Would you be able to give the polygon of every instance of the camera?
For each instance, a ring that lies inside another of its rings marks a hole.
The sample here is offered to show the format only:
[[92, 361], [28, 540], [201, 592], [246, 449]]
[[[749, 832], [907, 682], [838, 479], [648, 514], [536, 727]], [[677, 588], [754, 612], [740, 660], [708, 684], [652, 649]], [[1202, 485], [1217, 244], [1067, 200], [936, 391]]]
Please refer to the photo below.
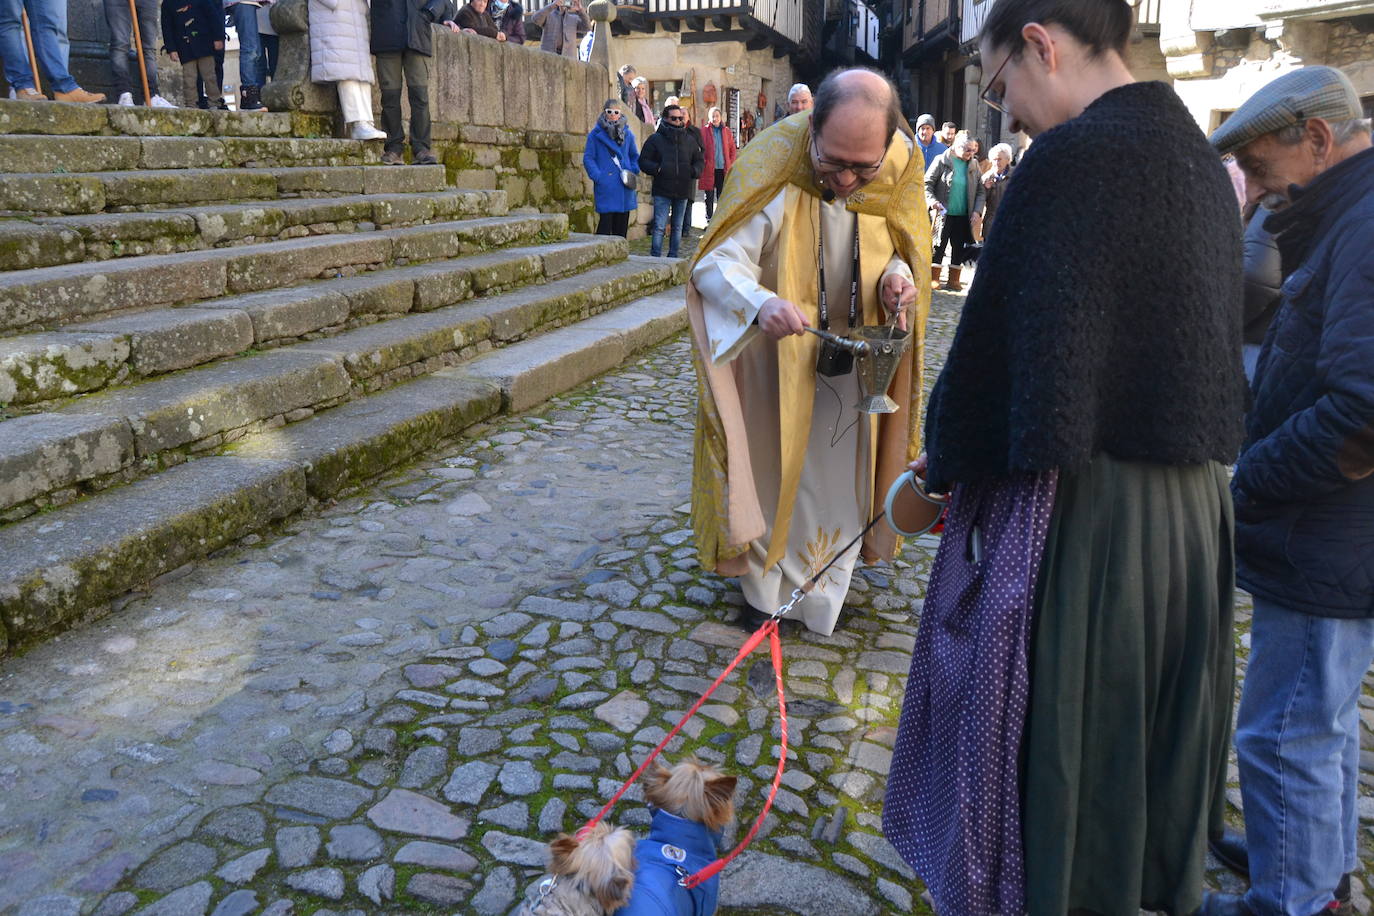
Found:
[[829, 339], [823, 339], [818, 356], [817, 367], [817, 373], [822, 376], [829, 377], [836, 377], [846, 375], [853, 371], [854, 363], [854, 355], [852, 351]]

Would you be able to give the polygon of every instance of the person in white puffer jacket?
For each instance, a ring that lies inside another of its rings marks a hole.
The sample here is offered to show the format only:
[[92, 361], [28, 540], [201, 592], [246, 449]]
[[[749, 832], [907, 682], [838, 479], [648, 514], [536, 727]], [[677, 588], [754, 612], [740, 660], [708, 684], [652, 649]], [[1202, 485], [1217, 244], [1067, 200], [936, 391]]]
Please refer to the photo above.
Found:
[[372, 84], [374, 80], [369, 41], [369, 0], [308, 0], [311, 62], [311, 80], [316, 83], [336, 82], [342, 114], [350, 136], [359, 140], [383, 140], [387, 135], [373, 125]]

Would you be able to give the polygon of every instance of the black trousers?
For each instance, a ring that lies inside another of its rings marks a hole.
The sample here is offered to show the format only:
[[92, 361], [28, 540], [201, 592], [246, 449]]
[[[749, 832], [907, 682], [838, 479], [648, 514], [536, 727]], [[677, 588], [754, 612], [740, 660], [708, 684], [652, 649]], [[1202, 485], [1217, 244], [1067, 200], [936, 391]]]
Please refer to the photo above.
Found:
[[713, 188], [704, 192], [706, 217], [708, 221], [712, 218], [716, 202], [719, 198], [726, 172], [724, 168], [716, 168], [714, 171], [714, 184]]
[[967, 215], [953, 216], [946, 213], [941, 220], [932, 254], [931, 264], [942, 264], [946, 247], [950, 249], [950, 263], [952, 267], [958, 267], [970, 261], [969, 247], [974, 243], [971, 224], [971, 218]]
[[601, 235], [615, 235], [623, 238], [627, 236], [629, 223], [630, 211], [623, 212], [605, 212], [600, 214], [596, 234]]

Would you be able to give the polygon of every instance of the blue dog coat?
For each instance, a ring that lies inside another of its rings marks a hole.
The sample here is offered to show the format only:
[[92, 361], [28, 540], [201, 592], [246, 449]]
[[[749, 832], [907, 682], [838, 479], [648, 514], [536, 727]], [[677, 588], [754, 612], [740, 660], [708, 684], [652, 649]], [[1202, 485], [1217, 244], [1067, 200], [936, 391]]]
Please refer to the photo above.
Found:
[[616, 911], [616, 916], [711, 916], [718, 906], [719, 874], [692, 890], [678, 886], [679, 879], [700, 870], [714, 861], [720, 832], [712, 832], [702, 825], [656, 808], [653, 812], [649, 835], [636, 845], [637, 868], [631, 899], [622, 909]]

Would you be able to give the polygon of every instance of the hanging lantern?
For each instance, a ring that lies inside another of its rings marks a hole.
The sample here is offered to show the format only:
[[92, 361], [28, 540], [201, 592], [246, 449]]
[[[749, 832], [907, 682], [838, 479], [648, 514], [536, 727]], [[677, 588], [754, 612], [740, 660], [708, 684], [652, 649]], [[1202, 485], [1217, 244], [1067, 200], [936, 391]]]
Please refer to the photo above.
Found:
[[702, 101], [707, 106], [714, 106], [718, 100], [718, 91], [714, 84], [709, 82], [702, 88]]

